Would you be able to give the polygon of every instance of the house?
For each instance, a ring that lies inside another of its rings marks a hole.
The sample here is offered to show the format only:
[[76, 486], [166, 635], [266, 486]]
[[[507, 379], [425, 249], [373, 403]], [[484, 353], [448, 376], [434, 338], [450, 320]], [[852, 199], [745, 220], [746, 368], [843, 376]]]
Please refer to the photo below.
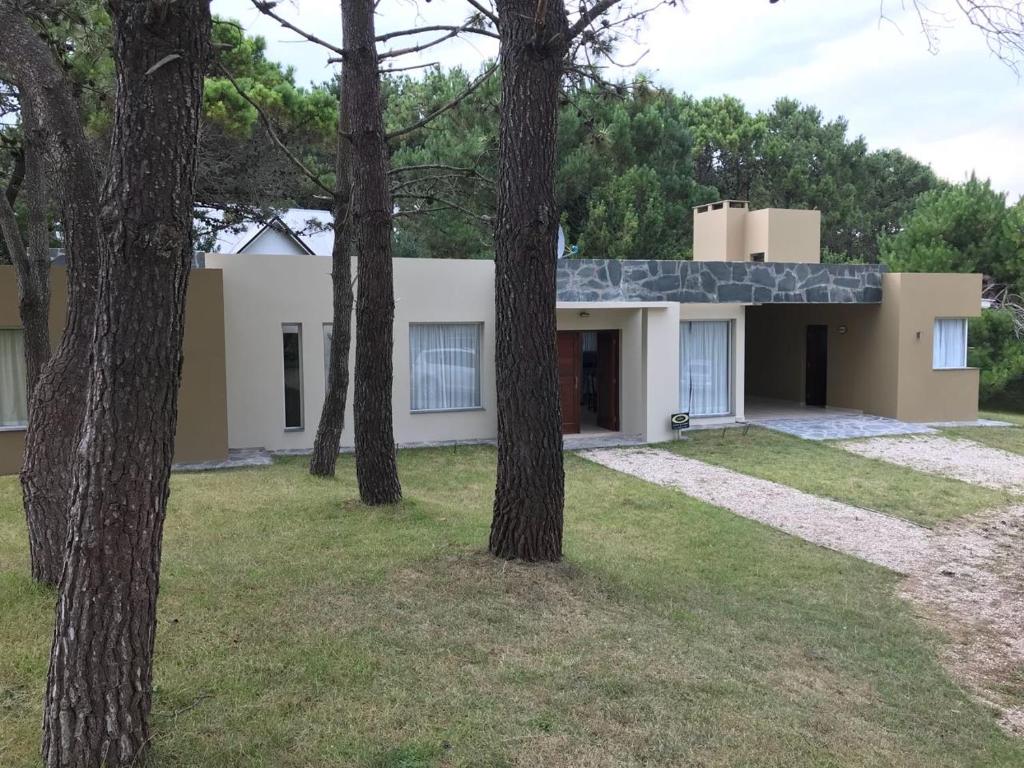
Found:
[[[768, 409], [834, 407], [920, 422], [976, 419], [979, 371], [967, 367], [967, 319], [980, 313], [981, 276], [960, 274], [893, 274], [881, 266], [820, 264], [820, 215], [817, 211], [751, 210], [744, 201], [723, 201], [694, 209], [694, 261], [560, 260], [557, 272], [558, 361], [564, 433], [619, 432], [653, 442], [672, 438], [671, 414], [686, 412], [695, 426], [742, 422]], [[239, 252], [208, 253], [204, 268], [193, 271], [186, 314], [185, 356], [176, 461], [223, 459], [228, 447], [304, 452], [312, 447], [323, 400], [332, 325], [330, 260], [311, 253], [265, 254], [244, 248]], [[494, 264], [487, 260], [395, 259], [394, 430], [399, 444], [486, 440], [496, 435], [494, 348]], [[0, 425], [0, 473], [17, 470], [24, 408], [17, 390], [17, 315], [11, 268], [0, 269]], [[351, 391], [343, 445], [352, 445]]]
[[[222, 253], [239, 253], [285, 255], [308, 255], [331, 256], [333, 243], [333, 216], [331, 211], [295, 208], [279, 211], [265, 222], [245, 221], [212, 232], [215, 244], [214, 251]], [[203, 218], [196, 218], [196, 231], [201, 235], [214, 229], [209, 222], [223, 221], [223, 212], [212, 209], [202, 209]]]

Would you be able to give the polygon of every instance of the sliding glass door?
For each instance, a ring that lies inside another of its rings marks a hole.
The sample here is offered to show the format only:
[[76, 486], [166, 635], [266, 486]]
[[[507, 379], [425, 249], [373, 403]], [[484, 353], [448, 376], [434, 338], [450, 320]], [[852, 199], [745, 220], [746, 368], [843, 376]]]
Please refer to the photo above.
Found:
[[732, 411], [730, 379], [731, 370], [730, 361], [732, 321], [683, 321], [680, 330], [680, 409], [694, 417], [729, 415]]

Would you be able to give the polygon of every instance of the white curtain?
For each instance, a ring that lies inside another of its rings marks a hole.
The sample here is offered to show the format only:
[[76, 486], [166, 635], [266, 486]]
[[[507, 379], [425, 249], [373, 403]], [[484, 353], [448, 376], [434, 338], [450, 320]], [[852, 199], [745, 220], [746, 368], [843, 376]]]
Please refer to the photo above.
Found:
[[680, 408], [692, 416], [727, 415], [730, 411], [730, 321], [686, 321], [681, 323], [680, 344]]
[[0, 333], [0, 427], [16, 427], [25, 426], [27, 422], [27, 375], [25, 357], [23, 331], [19, 329], [2, 329]]
[[479, 324], [414, 324], [410, 327], [411, 387], [412, 411], [450, 410], [481, 407], [480, 364], [481, 328]]
[[966, 368], [967, 346], [967, 320], [962, 318], [953, 319], [936, 319], [934, 324], [933, 339], [933, 368], [937, 369], [948, 368]]

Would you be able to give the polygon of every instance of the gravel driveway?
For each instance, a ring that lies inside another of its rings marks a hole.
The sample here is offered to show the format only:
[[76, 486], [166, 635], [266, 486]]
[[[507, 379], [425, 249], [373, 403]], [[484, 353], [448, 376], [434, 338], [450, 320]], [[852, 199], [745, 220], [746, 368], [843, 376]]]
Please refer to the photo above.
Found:
[[580, 452], [584, 458], [659, 485], [677, 488], [689, 496], [730, 510], [739, 515], [759, 521], [811, 542], [858, 557], [902, 573], [914, 571], [923, 556], [930, 534], [928, 530], [907, 521], [809, 494], [777, 483], [757, 478], [657, 449], [601, 449]]
[[835, 443], [840, 447], [860, 455], [910, 467], [920, 471], [952, 477], [971, 483], [995, 488], [1008, 489], [1024, 493], [1024, 457], [967, 440], [935, 436], [879, 438]]

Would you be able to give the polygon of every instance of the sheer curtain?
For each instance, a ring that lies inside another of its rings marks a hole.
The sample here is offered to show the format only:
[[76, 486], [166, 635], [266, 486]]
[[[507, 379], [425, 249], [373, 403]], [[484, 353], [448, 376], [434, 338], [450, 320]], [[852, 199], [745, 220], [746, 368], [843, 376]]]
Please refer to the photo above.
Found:
[[944, 319], [935, 319], [933, 337], [933, 368], [937, 369], [948, 368], [966, 368], [967, 346], [967, 320], [962, 318]]
[[727, 415], [730, 411], [729, 364], [730, 342], [730, 321], [685, 321], [681, 323], [680, 344], [680, 409], [695, 416]]
[[0, 427], [16, 427], [25, 426], [27, 422], [27, 374], [25, 360], [23, 331], [19, 329], [0, 329]]
[[481, 328], [480, 324], [412, 324], [410, 328], [411, 386], [411, 410], [418, 411], [453, 410], [481, 407], [480, 362]]

